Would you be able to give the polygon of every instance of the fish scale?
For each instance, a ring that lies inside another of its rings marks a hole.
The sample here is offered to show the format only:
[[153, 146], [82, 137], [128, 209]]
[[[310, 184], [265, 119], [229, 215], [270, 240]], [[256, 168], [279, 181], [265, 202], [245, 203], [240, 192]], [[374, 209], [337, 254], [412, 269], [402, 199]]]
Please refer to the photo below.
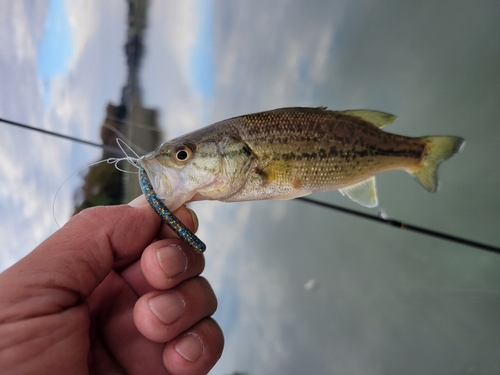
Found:
[[[287, 162], [289, 166], [286, 173], [279, 174], [283, 184], [288, 184], [290, 179], [300, 179], [305, 190], [330, 189], [330, 183], [335, 184], [338, 189], [366, 179], [370, 175], [381, 172], [395, 164], [403, 165], [404, 161], [394, 159], [397, 156], [408, 160], [408, 168], [419, 163], [425, 146], [420, 142], [411, 142], [405, 137], [381, 132], [377, 127], [361, 118], [323, 109], [297, 109], [292, 111], [286, 110], [268, 112], [243, 117], [243, 121], [235, 120], [232, 124], [259, 159], [258, 169], [264, 170], [272, 163]], [[382, 160], [380, 156], [386, 156], [388, 160]]]

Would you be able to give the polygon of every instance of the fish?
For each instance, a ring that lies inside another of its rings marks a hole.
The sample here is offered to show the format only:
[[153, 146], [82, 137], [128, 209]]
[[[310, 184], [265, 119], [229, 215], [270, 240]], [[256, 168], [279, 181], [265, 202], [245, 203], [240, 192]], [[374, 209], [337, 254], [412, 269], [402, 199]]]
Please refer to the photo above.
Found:
[[318, 191], [336, 190], [364, 207], [376, 207], [378, 203], [375, 175], [392, 170], [403, 170], [409, 173], [429, 192], [435, 192], [438, 186], [437, 169], [440, 164], [460, 151], [465, 141], [459, 136], [439, 136], [409, 137], [386, 132], [381, 128], [395, 121], [397, 116], [384, 112], [371, 110], [330, 110], [325, 107], [291, 107], [244, 115], [224, 120], [163, 143], [158, 149], [141, 157], [138, 162], [146, 172], [157, 195], [173, 211], [186, 202], [200, 200], [216, 200], [226, 202], [233, 202], [272, 199], [293, 199]]

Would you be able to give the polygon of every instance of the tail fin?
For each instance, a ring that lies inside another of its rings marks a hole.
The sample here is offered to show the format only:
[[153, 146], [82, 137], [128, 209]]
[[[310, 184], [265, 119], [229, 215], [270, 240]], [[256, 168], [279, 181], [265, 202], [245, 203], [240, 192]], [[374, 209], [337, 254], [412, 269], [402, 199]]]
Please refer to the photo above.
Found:
[[420, 163], [419, 169], [413, 173], [413, 177], [427, 190], [430, 192], [435, 192], [438, 184], [437, 175], [437, 169], [440, 163], [448, 159], [458, 152], [459, 152], [465, 141], [461, 137], [447, 136], [432, 136], [423, 138], [426, 142], [426, 147], [425, 151], [426, 155]]

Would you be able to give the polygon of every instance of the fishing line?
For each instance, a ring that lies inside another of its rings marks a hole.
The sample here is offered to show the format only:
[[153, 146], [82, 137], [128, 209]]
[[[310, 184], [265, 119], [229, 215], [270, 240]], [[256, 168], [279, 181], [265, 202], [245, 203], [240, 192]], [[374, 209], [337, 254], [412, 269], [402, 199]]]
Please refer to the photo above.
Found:
[[60, 229], [61, 227], [56, 217], [55, 208], [56, 200], [59, 194], [63, 187], [71, 178], [77, 174], [78, 174], [86, 169], [99, 164], [100, 164], [107, 161], [105, 160], [101, 160], [86, 166], [76, 171], [66, 178], [59, 187], [56, 191], [56, 192], [53, 199], [52, 210], [53, 218], [56, 224]]
[[[137, 149], [140, 153], [146, 154], [147, 152], [140, 147], [132, 143], [130, 139], [129, 139], [121, 132], [117, 129], [112, 126], [112, 125], [105, 122], [102, 126], [111, 131], [118, 137], [117, 140], [119, 139], [123, 141], [126, 146], [133, 152], [133, 154], [137, 155], [137, 154], [133, 149], [133, 148]], [[122, 151], [124, 151], [123, 148]]]
[[131, 123], [126, 121], [121, 118], [113, 116], [106, 116], [106, 118], [105, 118], [128, 126], [146, 130], [153, 131], [159, 133], [161, 132], [161, 130], [155, 127], [148, 125], [137, 123]]
[[55, 194], [53, 199], [52, 210], [54, 220], [57, 226], [60, 228], [60, 226], [55, 213], [55, 208], [56, 200], [60, 192], [66, 183], [74, 176], [87, 169], [105, 162], [109, 164], [113, 164], [117, 170], [121, 172], [128, 173], [136, 174], [139, 172], [128, 171], [120, 168], [118, 164], [122, 161], [126, 161], [135, 166], [139, 168], [136, 163], [135, 158], [130, 157], [126, 154], [121, 145], [118, 146], [123, 152], [127, 156], [123, 158], [110, 158], [102, 160], [96, 162], [86, 166], [76, 171], [64, 180], [57, 190]]
[[[139, 168], [138, 161], [140, 157], [128, 143], [123, 140], [119, 138], [116, 139], [119, 148], [126, 157], [122, 159], [124, 159], [130, 162], [130, 164]], [[133, 157], [129, 156], [125, 150], [126, 149], [128, 149], [133, 155]]]
[[[426, 235], [488, 251], [500, 255], [500, 247], [493, 246], [464, 238], [405, 223], [401, 221], [389, 218], [382, 214], [378, 216], [327, 203], [304, 197], [295, 198], [307, 203], [334, 210], [395, 227], [401, 229], [417, 232]], [[88, 141], [54, 132], [7, 120], [0, 118], [0, 122], [21, 127], [30, 130], [35, 131], [91, 146], [98, 147], [103, 149], [120, 155], [125, 154], [125, 158], [112, 158], [100, 161], [82, 169], [72, 174], [63, 184], [72, 176], [91, 166], [99, 163], [106, 162], [113, 164], [120, 170], [127, 173], [138, 173], [123, 170], [117, 166], [120, 161], [127, 161], [138, 168], [137, 162], [138, 156], [122, 139], [117, 138], [118, 147], [114, 147], [106, 145]], [[129, 156], [124, 150], [123, 145], [129, 149], [137, 158]], [[59, 193], [62, 186], [58, 190]]]

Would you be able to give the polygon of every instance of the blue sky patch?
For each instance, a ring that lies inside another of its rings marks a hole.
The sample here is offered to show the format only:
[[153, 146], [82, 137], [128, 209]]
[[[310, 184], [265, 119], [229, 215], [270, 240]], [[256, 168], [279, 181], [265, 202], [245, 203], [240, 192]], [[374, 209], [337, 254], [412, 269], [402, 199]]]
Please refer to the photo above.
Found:
[[199, 25], [196, 42], [191, 54], [189, 70], [193, 88], [205, 98], [209, 98], [213, 97], [215, 89], [214, 47], [214, 17], [212, 1], [208, 1], [198, 0], [196, 4]]
[[44, 34], [39, 46], [38, 53], [38, 73], [44, 85], [44, 101], [47, 105], [50, 95], [50, 79], [56, 75], [62, 75], [67, 72], [71, 58], [73, 54], [73, 41], [64, 0], [50, 0], [49, 8], [46, 21]]

